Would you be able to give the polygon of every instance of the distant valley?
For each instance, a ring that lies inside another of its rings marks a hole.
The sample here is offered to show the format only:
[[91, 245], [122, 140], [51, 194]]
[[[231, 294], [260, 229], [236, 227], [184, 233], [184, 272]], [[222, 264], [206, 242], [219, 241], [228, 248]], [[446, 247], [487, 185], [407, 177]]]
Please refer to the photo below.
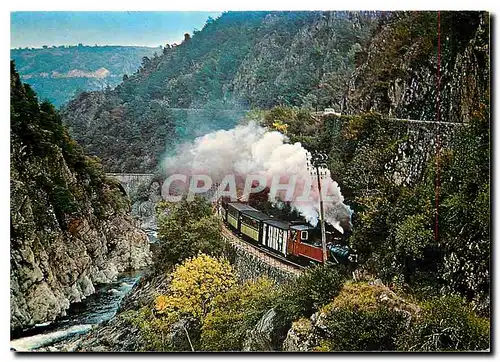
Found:
[[54, 47], [11, 49], [11, 57], [15, 62], [22, 80], [30, 84], [38, 94], [41, 100], [47, 100], [59, 107], [84, 91], [101, 90], [118, 85], [122, 80], [124, 75], [130, 75], [137, 71], [143, 61], [144, 57], [152, 57], [156, 53], [161, 53], [161, 48], [125, 46], [85, 46], [81, 44], [77, 46], [64, 46]]

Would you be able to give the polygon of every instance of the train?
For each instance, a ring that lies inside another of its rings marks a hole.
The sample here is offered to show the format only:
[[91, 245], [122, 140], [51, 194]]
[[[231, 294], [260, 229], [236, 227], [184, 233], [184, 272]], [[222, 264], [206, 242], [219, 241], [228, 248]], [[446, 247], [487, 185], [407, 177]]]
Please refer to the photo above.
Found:
[[[218, 208], [218, 213], [226, 225], [234, 232], [243, 238], [257, 245], [267, 249], [288, 259], [296, 261], [315, 263], [324, 263], [320, 230], [302, 221], [285, 221], [266, 214], [245, 203], [222, 201]], [[327, 235], [327, 262], [342, 264], [353, 263], [357, 262], [357, 256], [354, 250], [345, 244], [342, 237], [329, 231]]]

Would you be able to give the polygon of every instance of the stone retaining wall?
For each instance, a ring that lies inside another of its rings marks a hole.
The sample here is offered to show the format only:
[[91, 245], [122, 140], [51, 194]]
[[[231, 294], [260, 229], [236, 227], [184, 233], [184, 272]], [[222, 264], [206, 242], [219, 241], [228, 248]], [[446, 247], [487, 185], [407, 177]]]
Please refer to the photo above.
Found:
[[258, 255], [251, 253], [241, 244], [225, 238], [228, 241], [229, 249], [227, 253], [229, 261], [232, 263], [238, 273], [239, 279], [241, 281], [251, 280], [259, 277], [265, 275], [279, 284], [287, 283], [297, 277], [301, 273], [288, 271], [279, 260], [277, 260], [268, 255]]

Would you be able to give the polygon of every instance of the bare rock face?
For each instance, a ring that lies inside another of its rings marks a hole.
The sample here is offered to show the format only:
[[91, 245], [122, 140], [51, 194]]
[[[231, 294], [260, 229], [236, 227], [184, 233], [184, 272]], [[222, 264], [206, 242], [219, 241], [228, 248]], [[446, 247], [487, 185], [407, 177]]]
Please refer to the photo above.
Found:
[[311, 341], [310, 341], [313, 329], [313, 325], [310, 319], [302, 318], [297, 321], [292, 323], [292, 326], [288, 332], [286, 338], [283, 343], [283, 351], [292, 352], [302, 352], [311, 350]]
[[[51, 159], [37, 159], [11, 167], [11, 301], [11, 331], [20, 330], [52, 320], [65, 313], [71, 303], [79, 302], [95, 292], [95, 284], [111, 282], [119, 273], [129, 269], [143, 269], [152, 263], [148, 239], [128, 212], [127, 200], [113, 184], [103, 178], [92, 187], [87, 186], [67, 165], [60, 149], [54, 146]], [[76, 212], [63, 214], [59, 209], [66, 206], [39, 185], [37, 177], [45, 179], [50, 188], [66, 187], [68, 191], [68, 205], [74, 205]], [[52, 185], [52, 179], [57, 179], [60, 184]], [[117, 202], [108, 202], [110, 198]]]
[[[425, 12], [407, 12], [398, 14], [392, 21], [378, 28], [364, 52], [364, 60], [353, 74], [347, 99], [347, 112], [356, 114], [362, 111], [373, 111], [399, 118], [432, 121], [436, 119], [437, 79], [437, 51], [429, 44], [437, 44], [437, 17], [435, 13]], [[485, 12], [469, 12], [463, 18], [461, 14], [449, 12], [444, 14], [441, 22], [442, 46], [442, 57], [440, 65], [441, 78], [439, 91], [441, 120], [445, 122], [468, 122], [480, 105], [481, 96], [489, 86], [489, 42], [489, 14]], [[421, 25], [425, 20], [434, 25], [424, 32], [409, 30], [417, 24]], [[408, 29], [413, 35], [397, 31], [398, 27]], [[396, 57], [390, 55], [396, 46], [400, 54]]]
[[10, 257], [10, 276], [11, 332], [15, 333], [38, 324], [54, 320], [57, 316], [64, 315], [71, 303], [79, 302], [95, 292], [95, 284], [112, 281], [119, 273], [128, 269], [141, 269], [152, 263], [147, 236], [129, 215], [130, 202], [117, 183], [106, 176], [98, 159], [86, 156], [78, 144], [70, 138], [55, 108], [48, 103], [40, 103], [31, 87], [22, 83], [13, 63], [11, 63], [11, 123], [10, 188], [11, 192]]
[[273, 346], [273, 337], [275, 330], [275, 322], [274, 322], [276, 315], [274, 308], [267, 311], [262, 317], [253, 329], [248, 331], [246, 338], [243, 344], [243, 351], [271, 351], [275, 349]]
[[[11, 330], [25, 328], [54, 319], [60, 315], [64, 315], [71, 303], [79, 302], [95, 292], [95, 285], [115, 280], [119, 273], [131, 269], [142, 269], [151, 264], [151, 254], [146, 234], [135, 225], [135, 221], [127, 215], [116, 215], [91, 226], [88, 220], [82, 220], [82, 227], [73, 234], [59, 230], [41, 231], [31, 230], [23, 240], [15, 240], [17, 246], [11, 250]], [[25, 210], [17, 220], [28, 227], [35, 216]]]
[[149, 180], [149, 182], [139, 183], [135, 188], [130, 190], [132, 205], [132, 214], [139, 220], [141, 228], [144, 230], [149, 230], [153, 232], [158, 231], [155, 208], [157, 203], [162, 200], [160, 183], [156, 180]]

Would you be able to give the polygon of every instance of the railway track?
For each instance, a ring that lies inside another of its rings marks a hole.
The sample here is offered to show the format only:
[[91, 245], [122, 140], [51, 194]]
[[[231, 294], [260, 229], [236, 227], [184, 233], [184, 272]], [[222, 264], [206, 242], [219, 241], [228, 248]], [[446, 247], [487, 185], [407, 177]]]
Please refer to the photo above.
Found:
[[298, 276], [304, 271], [305, 267], [301, 265], [295, 263], [285, 258], [262, 247], [257, 246], [243, 240], [234, 233], [221, 221], [222, 227], [222, 233], [225, 238], [230, 242], [234, 244], [238, 247], [243, 249], [247, 252], [257, 257], [267, 264], [280, 269], [284, 271]]

